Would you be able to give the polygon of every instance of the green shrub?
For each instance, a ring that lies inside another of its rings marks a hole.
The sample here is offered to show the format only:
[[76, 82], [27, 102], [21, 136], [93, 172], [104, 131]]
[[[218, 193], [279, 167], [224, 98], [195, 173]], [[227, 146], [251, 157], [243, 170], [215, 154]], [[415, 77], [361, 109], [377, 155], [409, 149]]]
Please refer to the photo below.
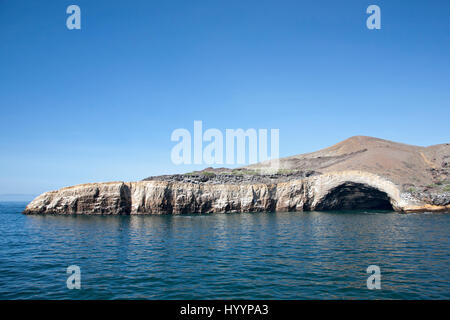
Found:
[[236, 169], [232, 171], [231, 174], [236, 175], [255, 175], [260, 174], [257, 171], [253, 170], [240, 169]]
[[279, 169], [277, 172], [277, 174], [290, 174], [295, 173], [296, 170], [286, 169]]

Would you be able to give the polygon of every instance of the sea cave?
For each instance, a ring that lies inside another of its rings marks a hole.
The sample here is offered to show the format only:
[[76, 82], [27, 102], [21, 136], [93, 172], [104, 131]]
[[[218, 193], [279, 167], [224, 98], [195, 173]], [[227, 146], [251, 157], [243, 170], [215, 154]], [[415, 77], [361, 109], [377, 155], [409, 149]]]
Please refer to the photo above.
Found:
[[315, 210], [325, 211], [328, 210], [362, 210], [366, 209], [377, 210], [394, 210], [389, 197], [386, 193], [374, 187], [365, 184], [349, 182], [346, 182], [330, 190], [315, 207]]

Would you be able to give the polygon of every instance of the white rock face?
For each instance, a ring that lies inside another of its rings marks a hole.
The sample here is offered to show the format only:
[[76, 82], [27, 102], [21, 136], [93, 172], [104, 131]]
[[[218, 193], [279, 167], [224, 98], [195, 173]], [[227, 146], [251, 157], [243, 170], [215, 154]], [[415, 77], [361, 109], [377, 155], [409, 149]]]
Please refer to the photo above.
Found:
[[[168, 214], [246, 212], [277, 211], [303, 211], [326, 207], [326, 200], [339, 205], [340, 197], [349, 196], [342, 192], [336, 192], [342, 185], [349, 184], [362, 186], [366, 193], [354, 192], [357, 196], [370, 198], [369, 191], [376, 195], [383, 195], [396, 211], [450, 211], [450, 205], [444, 206], [434, 206], [403, 195], [395, 184], [375, 174], [361, 171], [343, 171], [332, 173], [328, 173], [303, 179], [275, 184], [201, 184], [160, 181], [119, 182], [84, 184], [44, 193], [32, 201], [25, 209], [24, 214]], [[330, 201], [327, 197], [334, 192], [338, 195]]]
[[47, 192], [39, 196], [30, 203], [25, 209], [25, 213], [40, 213], [63, 214], [127, 214], [126, 208], [129, 206], [129, 198], [126, 185], [122, 182], [111, 182], [109, 183], [96, 183], [79, 185], [60, 189], [61, 190]]

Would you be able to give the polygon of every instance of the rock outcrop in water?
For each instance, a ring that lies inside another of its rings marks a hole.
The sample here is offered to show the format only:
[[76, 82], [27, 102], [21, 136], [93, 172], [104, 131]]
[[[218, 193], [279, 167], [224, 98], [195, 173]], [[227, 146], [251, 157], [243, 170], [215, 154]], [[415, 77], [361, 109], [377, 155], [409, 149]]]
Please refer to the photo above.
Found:
[[312, 153], [280, 159], [280, 168], [278, 172], [270, 174], [260, 174], [260, 170], [271, 163], [262, 163], [238, 169], [210, 169], [183, 175], [171, 175], [152, 177], [136, 182], [116, 182], [84, 184], [44, 193], [32, 201], [25, 209], [25, 214], [165, 214], [239, 212], [327, 210], [352, 209], [392, 209], [403, 212], [450, 212], [450, 144], [444, 144], [428, 147], [417, 147], [369, 137], [353, 137], [329, 148]]

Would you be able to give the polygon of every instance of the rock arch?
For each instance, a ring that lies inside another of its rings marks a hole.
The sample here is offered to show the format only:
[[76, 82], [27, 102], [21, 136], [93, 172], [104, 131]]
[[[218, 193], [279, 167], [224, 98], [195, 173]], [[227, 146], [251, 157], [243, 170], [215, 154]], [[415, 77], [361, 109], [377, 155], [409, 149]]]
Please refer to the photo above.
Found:
[[310, 210], [328, 210], [351, 209], [393, 209], [397, 211], [402, 211], [403, 202], [400, 196], [400, 191], [396, 185], [389, 181], [374, 174], [360, 171], [341, 171], [343, 172], [330, 173], [324, 174], [314, 178], [312, 181], [311, 188], [313, 195], [310, 205]]

